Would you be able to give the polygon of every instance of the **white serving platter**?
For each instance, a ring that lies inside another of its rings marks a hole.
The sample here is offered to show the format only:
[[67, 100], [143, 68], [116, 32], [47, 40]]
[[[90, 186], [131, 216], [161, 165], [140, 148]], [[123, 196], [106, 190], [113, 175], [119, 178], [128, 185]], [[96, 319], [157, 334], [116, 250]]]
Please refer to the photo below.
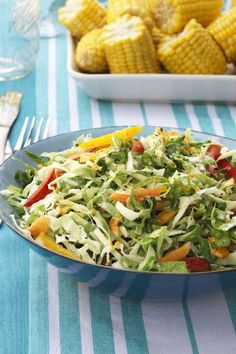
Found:
[[236, 73], [234, 68], [229, 67], [228, 73], [224, 75], [196, 75], [162, 74], [87, 74], [78, 71], [74, 59], [75, 45], [74, 41], [68, 33], [70, 43], [68, 53], [68, 60], [67, 62], [69, 74], [73, 77], [78, 85], [90, 96], [97, 99], [117, 101], [124, 101], [163, 102], [207, 102], [236, 103]]

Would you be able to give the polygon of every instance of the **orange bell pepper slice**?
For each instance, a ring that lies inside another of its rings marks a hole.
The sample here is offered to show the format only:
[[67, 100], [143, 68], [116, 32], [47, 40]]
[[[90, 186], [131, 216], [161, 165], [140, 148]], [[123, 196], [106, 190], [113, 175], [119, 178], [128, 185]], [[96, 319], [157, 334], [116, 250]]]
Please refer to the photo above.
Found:
[[[167, 189], [167, 187], [165, 186], [160, 186], [152, 189], [144, 188], [137, 188], [133, 190], [133, 193], [137, 201], [141, 201], [146, 197], [157, 197], [161, 195], [161, 193], [165, 192]], [[126, 202], [127, 202], [130, 197], [130, 192], [115, 192], [111, 194], [111, 199], [115, 201]]]
[[212, 255], [213, 255], [218, 258], [221, 259], [223, 259], [229, 255], [229, 251], [227, 247], [221, 247], [223, 248], [214, 249], [211, 251]]
[[168, 253], [164, 256], [161, 258], [160, 262], [175, 261], [180, 261], [184, 260], [184, 259], [188, 254], [191, 248], [191, 242], [187, 242], [187, 243], [180, 247]]
[[157, 218], [157, 223], [160, 225], [164, 225], [168, 223], [176, 214], [178, 212], [174, 211], [163, 211], [158, 214], [156, 220]]
[[48, 221], [46, 217], [44, 216], [42, 216], [38, 218], [28, 227], [28, 230], [34, 238], [38, 237], [41, 233], [46, 234], [48, 230]]

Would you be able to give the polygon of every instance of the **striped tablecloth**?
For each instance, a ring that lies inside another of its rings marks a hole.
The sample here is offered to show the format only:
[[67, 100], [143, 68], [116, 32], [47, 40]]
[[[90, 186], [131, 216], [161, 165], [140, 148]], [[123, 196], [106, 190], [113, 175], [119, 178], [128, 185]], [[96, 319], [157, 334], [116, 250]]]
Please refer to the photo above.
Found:
[[[173, 302], [138, 303], [105, 295], [78, 283], [68, 275], [61, 273], [32, 251], [4, 225], [0, 231], [0, 354], [80, 354], [113, 354], [143, 354], [147, 353], [156, 354], [229, 354], [236, 353], [236, 290], [220, 290], [213, 296]], [[185, 128], [190, 127], [196, 130], [219, 134], [236, 139], [236, 109], [235, 105], [171, 104], [114, 103], [92, 100], [78, 88], [66, 72], [66, 59], [67, 45], [65, 35], [57, 38], [41, 40], [41, 45], [35, 69], [25, 79], [0, 85], [0, 93], [11, 89], [23, 91], [24, 95], [20, 116], [12, 129], [10, 139], [13, 145], [16, 140], [25, 116], [51, 117], [50, 135], [86, 128], [114, 125], [139, 124], [156, 125]]]

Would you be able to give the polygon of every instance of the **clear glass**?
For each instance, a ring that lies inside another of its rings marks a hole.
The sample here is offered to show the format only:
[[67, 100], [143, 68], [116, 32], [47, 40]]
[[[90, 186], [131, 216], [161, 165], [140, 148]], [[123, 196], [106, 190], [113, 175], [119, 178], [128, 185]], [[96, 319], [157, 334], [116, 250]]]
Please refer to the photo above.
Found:
[[56, 0], [48, 1], [45, 5], [45, 1], [42, 0], [42, 5], [40, 29], [40, 36], [43, 37], [48, 38], [57, 36], [61, 35], [65, 33], [65, 29], [64, 28], [58, 21], [58, 10], [59, 8], [64, 6], [65, 2], [65, 0]]
[[12, 80], [20, 78], [26, 75], [32, 68], [35, 62], [39, 45], [39, 17], [40, 13], [39, 8], [39, 0], [0, 0], [0, 81]]

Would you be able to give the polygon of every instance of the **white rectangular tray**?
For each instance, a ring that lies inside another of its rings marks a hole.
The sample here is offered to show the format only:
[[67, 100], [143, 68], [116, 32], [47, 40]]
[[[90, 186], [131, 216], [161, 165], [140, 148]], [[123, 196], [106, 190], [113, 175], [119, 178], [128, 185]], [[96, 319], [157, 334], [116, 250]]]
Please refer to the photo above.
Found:
[[[156, 74], [87, 74], [78, 71], [74, 59], [74, 55], [75, 45], [73, 40], [68, 34], [70, 43], [68, 55], [68, 72], [76, 81], [79, 86], [90, 96], [97, 99], [117, 101], [172, 102], [185, 102], [189, 101], [196, 102], [209, 102], [236, 103], [236, 75], [231, 74], [221, 75], [190, 75]], [[232, 67], [229, 72], [233, 72]]]

